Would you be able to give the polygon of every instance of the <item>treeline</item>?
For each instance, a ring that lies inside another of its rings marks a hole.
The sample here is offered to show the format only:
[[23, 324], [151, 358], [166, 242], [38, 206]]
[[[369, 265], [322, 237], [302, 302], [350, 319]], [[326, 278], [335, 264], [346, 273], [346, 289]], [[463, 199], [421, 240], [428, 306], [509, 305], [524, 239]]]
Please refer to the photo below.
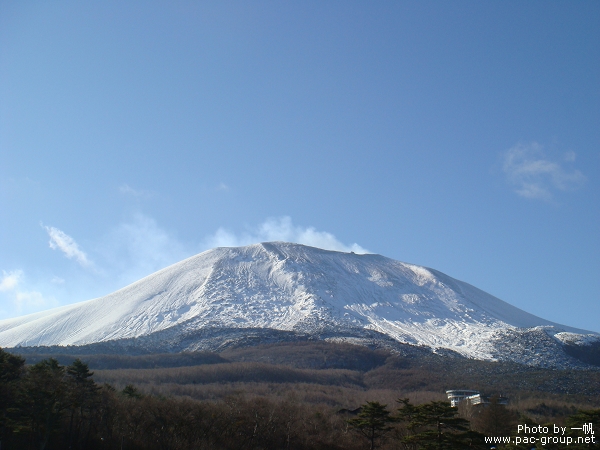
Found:
[[[200, 401], [178, 397], [163, 397], [144, 394], [130, 383], [118, 390], [108, 384], [97, 385], [87, 364], [78, 359], [65, 367], [51, 357], [26, 367], [24, 358], [0, 350], [0, 449], [36, 450], [71, 449], [183, 450], [194, 449], [365, 449], [370, 448], [415, 450], [432, 449], [491, 448], [485, 436], [516, 436], [518, 423], [536, 427], [535, 422], [495, 402], [488, 407], [460, 411], [441, 401], [431, 401], [416, 406], [407, 399], [400, 399], [391, 406], [373, 401], [365, 402], [359, 410], [350, 411], [300, 402], [292, 396], [285, 399], [237, 395], [215, 401]], [[597, 431], [600, 426], [600, 410], [578, 412], [567, 419], [566, 426], [579, 427], [590, 423]], [[565, 447], [551, 442], [543, 448], [556, 449]], [[599, 448], [592, 446], [579, 447], [573, 444], [569, 448]], [[532, 448], [512, 445], [504, 448]]]
[[[278, 379], [277, 383], [285, 382], [284, 373], [290, 374], [290, 382], [301, 382], [299, 378], [315, 376], [311, 383], [320, 383], [320, 370], [338, 370], [352, 371], [352, 378], [358, 386], [368, 389], [390, 389], [403, 392], [426, 391], [443, 393], [447, 389], [467, 388], [501, 393], [514, 398], [517, 394], [530, 396], [538, 393], [545, 399], [570, 400], [578, 404], [589, 404], [594, 407], [600, 397], [600, 370], [562, 370], [530, 367], [508, 362], [495, 362], [471, 360], [459, 357], [443, 356], [425, 352], [417, 357], [395, 354], [383, 349], [370, 349], [363, 346], [317, 341], [260, 345], [226, 350], [220, 353], [198, 352], [144, 355], [94, 354], [74, 353], [74, 349], [56, 348], [56, 353], [42, 352], [34, 348], [20, 348], [11, 350], [25, 357], [29, 363], [35, 363], [50, 357], [56, 358], [63, 366], [69, 364], [77, 357], [85, 361], [101, 380], [122, 385], [120, 378], [126, 383], [146, 383], [141, 378], [146, 377], [149, 384], [156, 378], [163, 383], [181, 384], [179, 367], [186, 367], [199, 373], [196, 383], [210, 383], [210, 372], [219, 371], [219, 377], [224, 377], [232, 382], [249, 380], [239, 376], [248, 366], [248, 376], [253, 373], [257, 377], [273, 377]], [[322, 381], [332, 386], [336, 381], [335, 376], [328, 376]], [[213, 369], [192, 369], [208, 365], [220, 365]], [[284, 367], [304, 370], [304, 372], [286, 371]], [[134, 373], [139, 369], [146, 369], [143, 373]], [[172, 369], [169, 381], [168, 368]], [[262, 364], [252, 366], [250, 362]]]
[[[243, 349], [219, 354], [226, 362], [171, 368], [100, 370], [90, 362], [96, 373], [96, 380], [122, 387], [127, 384], [134, 384], [145, 391], [171, 395], [187, 395], [197, 399], [222, 398], [237, 390], [279, 393], [292, 389], [307, 400], [314, 396], [315, 401], [348, 408], [357, 402], [362, 403], [370, 398], [364, 398], [364, 391], [379, 391], [376, 399], [388, 404], [399, 395], [417, 392], [429, 392], [437, 397], [425, 398], [418, 401], [442, 400], [446, 389], [475, 389], [487, 393], [497, 393], [511, 398], [511, 405], [524, 409], [536, 409], [536, 405], [543, 403], [551, 407], [531, 413], [539, 420], [547, 420], [557, 415], [567, 416], [570, 412], [559, 405], [593, 408], [600, 407], [600, 370], [557, 370], [533, 368], [509, 363], [478, 361], [434, 355], [415, 359], [367, 349], [363, 347], [328, 345], [286, 345]], [[87, 362], [87, 356], [80, 357]]]
[[365, 387], [360, 372], [340, 369], [324, 369], [320, 370], [298, 369], [292, 367], [252, 362], [242, 362], [238, 363], [216, 364], [165, 369], [155, 369], [149, 370], [129, 369], [105, 371], [99, 372], [103, 381], [113, 384], [145, 384], [156, 385], [168, 383], [187, 384], [201, 384], [247, 382], [274, 383], [313, 383], [321, 385], [350, 386]]
[[51, 357], [55, 359], [63, 365], [68, 364], [77, 358], [84, 359], [90, 368], [97, 370], [128, 369], [149, 369], [194, 366], [209, 364], [225, 363], [230, 362], [215, 353], [209, 352], [188, 352], [164, 354], [160, 354], [138, 355], [134, 356], [114, 354], [73, 355], [60, 353], [49, 354], [31, 353], [33, 354], [23, 352], [24, 348], [17, 349], [27, 360], [29, 364], [34, 364], [44, 359]]

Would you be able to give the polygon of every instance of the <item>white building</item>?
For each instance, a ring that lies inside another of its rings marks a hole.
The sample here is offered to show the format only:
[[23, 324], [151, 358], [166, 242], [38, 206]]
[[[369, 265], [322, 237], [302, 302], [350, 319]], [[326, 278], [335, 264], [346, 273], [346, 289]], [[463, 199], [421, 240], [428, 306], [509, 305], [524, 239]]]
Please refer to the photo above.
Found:
[[447, 390], [446, 393], [450, 402], [452, 407], [457, 407], [460, 402], [465, 399], [472, 396], [480, 395], [480, 392], [476, 390]]
[[[476, 394], [465, 398], [471, 405], [487, 405], [491, 403], [492, 397], [488, 396], [483, 396], [480, 394]], [[503, 405], [508, 405], [508, 398], [504, 397], [497, 397], [497, 403]]]
[[[485, 405], [490, 403], [492, 397], [486, 396], [482, 396], [479, 391], [473, 390], [447, 390], [446, 393], [450, 401], [452, 407], [457, 407], [459, 403], [464, 400], [468, 402], [472, 405]], [[508, 404], [508, 398], [502, 397], [497, 397], [497, 403], [504, 405]]]

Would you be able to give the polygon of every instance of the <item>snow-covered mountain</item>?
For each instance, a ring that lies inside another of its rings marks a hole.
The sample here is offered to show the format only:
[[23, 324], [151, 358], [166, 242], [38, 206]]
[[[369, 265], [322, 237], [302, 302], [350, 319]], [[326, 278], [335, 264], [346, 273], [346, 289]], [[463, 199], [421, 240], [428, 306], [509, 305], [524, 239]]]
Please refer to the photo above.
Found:
[[0, 347], [55, 346], [78, 346], [97, 343], [126, 348], [141, 346], [148, 350], [173, 351], [220, 348], [242, 342], [258, 342], [266, 340], [315, 338], [408, 348], [404, 344], [428, 348], [438, 352], [450, 350], [466, 357], [487, 360], [510, 360], [528, 364], [550, 366], [570, 366], [580, 364], [563, 351], [564, 344], [581, 345], [600, 342], [600, 335], [551, 322], [528, 313], [474, 287], [435, 270], [396, 261], [379, 255], [333, 252], [291, 243], [271, 242], [236, 248], [216, 248], [197, 255], [159, 271], [107, 296], [22, 317], [0, 321]]

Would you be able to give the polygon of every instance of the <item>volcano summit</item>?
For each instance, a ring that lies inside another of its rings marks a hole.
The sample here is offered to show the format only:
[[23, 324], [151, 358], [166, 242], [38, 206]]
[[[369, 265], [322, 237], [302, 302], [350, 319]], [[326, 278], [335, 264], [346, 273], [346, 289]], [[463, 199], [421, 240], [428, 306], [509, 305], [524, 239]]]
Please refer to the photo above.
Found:
[[474, 287], [435, 270], [397, 261], [378, 255], [334, 252], [292, 243], [270, 242], [235, 248], [217, 248], [209, 250], [161, 270], [107, 296], [17, 318], [0, 321], [0, 346], [7, 348], [41, 346], [84, 346], [102, 351], [147, 352], [197, 350], [218, 350], [224, 347], [282, 340], [319, 339], [350, 342], [394, 348], [399, 351], [414, 349], [449, 353], [482, 360], [504, 360], [539, 366], [570, 367], [585, 365], [565, 352], [566, 347], [583, 347], [600, 344], [600, 335], [551, 322], [528, 313]]

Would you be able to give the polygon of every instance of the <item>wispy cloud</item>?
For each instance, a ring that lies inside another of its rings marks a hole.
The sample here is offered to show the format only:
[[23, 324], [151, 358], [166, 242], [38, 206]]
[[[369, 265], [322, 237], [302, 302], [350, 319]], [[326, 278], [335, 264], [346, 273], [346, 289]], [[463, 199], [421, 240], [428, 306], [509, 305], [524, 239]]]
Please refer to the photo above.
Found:
[[204, 250], [221, 246], [239, 246], [268, 241], [285, 241], [303, 244], [331, 250], [360, 253], [368, 253], [368, 251], [356, 243], [347, 245], [341, 242], [331, 233], [317, 230], [313, 227], [303, 227], [294, 225], [290, 217], [271, 218], [244, 233], [236, 234], [224, 228], [220, 228], [197, 243], [184, 243], [175, 234], [161, 227], [153, 218], [138, 213], [126, 222], [119, 224], [96, 245], [98, 256], [104, 276], [120, 282], [121, 286], [138, 280], [143, 277]]
[[81, 250], [73, 238], [57, 228], [43, 225], [47, 232], [50, 238], [49, 244], [50, 248], [59, 250], [63, 252], [67, 258], [76, 260], [82, 267], [89, 267], [93, 265], [85, 253]]
[[564, 154], [564, 162], [560, 163], [547, 158], [540, 144], [534, 142], [529, 144], [518, 144], [505, 152], [503, 156], [503, 169], [508, 182], [517, 194], [523, 197], [531, 199], [552, 200], [555, 191], [571, 191], [581, 187], [586, 180], [585, 176], [578, 170], [567, 166], [575, 160], [575, 152], [571, 151]]
[[313, 227], [304, 227], [293, 225], [291, 217], [285, 216], [277, 218], [269, 218], [255, 229], [238, 235], [223, 228], [219, 228], [214, 234], [206, 238], [204, 242], [205, 246], [209, 248], [222, 246], [225, 247], [248, 245], [261, 242], [270, 241], [281, 241], [297, 243], [325, 249], [348, 252], [352, 251], [356, 253], [369, 253], [369, 251], [355, 243], [347, 245], [341, 242], [331, 233], [317, 230]]
[[154, 196], [151, 191], [140, 189], [136, 189], [125, 183], [119, 186], [119, 191], [123, 194], [131, 197], [138, 198], [146, 198]]
[[163, 268], [193, 254], [195, 250], [189, 249], [177, 239], [175, 235], [160, 227], [154, 219], [145, 215], [138, 213], [129, 220], [120, 224], [111, 230], [98, 244], [98, 253], [102, 255], [106, 273], [126, 283], [135, 281], [140, 278]]
[[230, 189], [230, 187], [226, 184], [224, 182], [220, 182], [216, 189], [218, 191], [229, 191]]

